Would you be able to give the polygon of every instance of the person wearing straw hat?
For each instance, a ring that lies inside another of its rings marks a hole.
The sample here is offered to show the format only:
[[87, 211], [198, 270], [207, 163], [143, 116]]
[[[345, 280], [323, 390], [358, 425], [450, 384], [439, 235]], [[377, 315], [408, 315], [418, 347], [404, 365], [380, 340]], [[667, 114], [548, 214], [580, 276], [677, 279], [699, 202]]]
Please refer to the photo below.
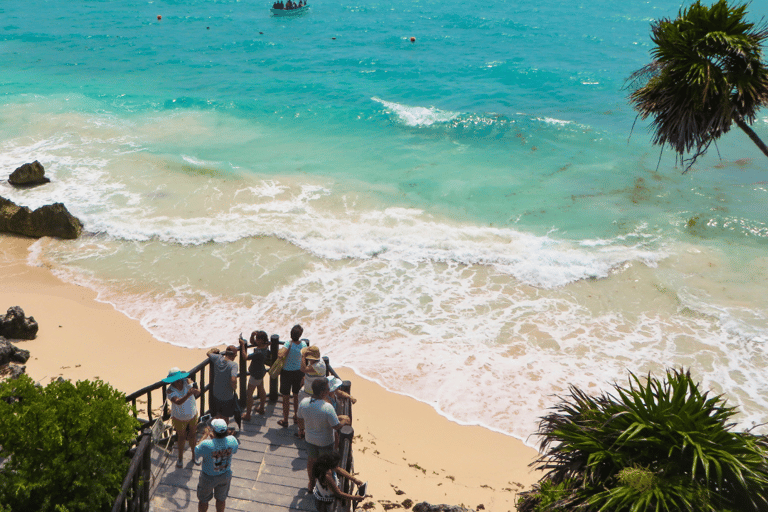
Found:
[[[303, 386], [299, 393], [299, 402], [308, 397], [312, 396], [312, 383], [318, 379], [324, 379], [327, 371], [325, 362], [321, 359], [320, 350], [317, 346], [311, 346], [301, 349], [301, 362], [300, 371], [304, 374], [303, 381]], [[303, 420], [299, 418], [298, 423], [299, 430], [296, 436], [303, 439], [305, 435]]]
[[195, 451], [195, 457], [202, 457], [202, 466], [197, 488], [198, 512], [207, 512], [210, 500], [215, 497], [217, 512], [224, 512], [229, 491], [232, 475], [231, 467], [232, 455], [238, 451], [239, 442], [230, 432], [227, 422], [222, 419], [214, 419], [206, 430]]
[[193, 386], [188, 374], [175, 367], [171, 369], [162, 381], [169, 384], [166, 395], [171, 403], [171, 418], [172, 424], [177, 434], [178, 456], [176, 467], [179, 468], [183, 467], [183, 454], [186, 442], [188, 441], [193, 454], [196, 446], [196, 433], [198, 416], [196, 403], [196, 399], [200, 394], [200, 390]]

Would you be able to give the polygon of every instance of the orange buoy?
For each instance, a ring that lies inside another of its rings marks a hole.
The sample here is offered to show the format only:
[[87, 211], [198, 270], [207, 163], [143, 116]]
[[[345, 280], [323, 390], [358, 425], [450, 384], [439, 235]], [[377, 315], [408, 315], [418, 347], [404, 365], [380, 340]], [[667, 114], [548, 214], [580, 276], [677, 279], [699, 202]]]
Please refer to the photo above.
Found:
[[157, 19], [160, 20], [162, 19], [162, 16], [161, 15], [157, 15]]
[[410, 42], [414, 43], [416, 39], [414, 38], [416, 37], [410, 37]]

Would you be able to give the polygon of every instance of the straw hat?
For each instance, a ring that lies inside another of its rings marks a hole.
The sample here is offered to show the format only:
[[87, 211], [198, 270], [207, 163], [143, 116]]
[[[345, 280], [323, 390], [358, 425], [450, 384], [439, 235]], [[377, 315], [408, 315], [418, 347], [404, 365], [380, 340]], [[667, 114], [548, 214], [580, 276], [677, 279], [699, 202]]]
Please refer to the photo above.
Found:
[[316, 346], [311, 346], [305, 348], [301, 350], [301, 355], [308, 360], [313, 360], [317, 361], [320, 360], [320, 349]]

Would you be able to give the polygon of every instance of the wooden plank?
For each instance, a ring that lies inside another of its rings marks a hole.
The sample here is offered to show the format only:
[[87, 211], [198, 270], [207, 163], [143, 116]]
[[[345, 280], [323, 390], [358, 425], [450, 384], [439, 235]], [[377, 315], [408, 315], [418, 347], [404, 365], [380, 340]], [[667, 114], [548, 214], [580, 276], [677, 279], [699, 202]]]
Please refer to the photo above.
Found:
[[[252, 489], [231, 486], [227, 502], [227, 510], [239, 510], [238, 505], [244, 510], [264, 510], [268, 507], [274, 507], [274, 510], [299, 510], [314, 511], [314, 498], [304, 489], [296, 489], [290, 494], [282, 494], [273, 492], [270, 485], [261, 485]], [[196, 490], [169, 486], [161, 485], [152, 501], [154, 509], [187, 510], [191, 507], [197, 507]]]

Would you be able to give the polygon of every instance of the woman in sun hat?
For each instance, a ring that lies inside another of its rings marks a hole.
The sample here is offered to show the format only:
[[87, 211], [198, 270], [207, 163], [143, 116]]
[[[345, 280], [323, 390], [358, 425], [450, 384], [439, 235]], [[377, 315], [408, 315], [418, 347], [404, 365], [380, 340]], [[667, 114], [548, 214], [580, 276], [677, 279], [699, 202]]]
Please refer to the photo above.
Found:
[[[316, 380], [325, 378], [326, 374], [326, 365], [320, 355], [320, 349], [316, 346], [309, 346], [301, 349], [301, 356], [300, 371], [304, 374], [303, 381], [303, 386], [299, 393], [299, 402], [312, 396], [312, 383]], [[304, 421], [299, 418], [298, 423], [299, 429], [296, 435], [300, 438], [304, 438]]]
[[197, 412], [196, 399], [201, 393], [192, 383], [187, 372], [183, 372], [178, 368], [172, 368], [162, 381], [169, 384], [166, 395], [171, 402], [171, 418], [173, 426], [177, 433], [178, 443], [178, 458], [176, 467], [183, 468], [183, 455], [185, 443], [188, 439], [193, 454], [196, 444], [196, 433], [198, 416]]

